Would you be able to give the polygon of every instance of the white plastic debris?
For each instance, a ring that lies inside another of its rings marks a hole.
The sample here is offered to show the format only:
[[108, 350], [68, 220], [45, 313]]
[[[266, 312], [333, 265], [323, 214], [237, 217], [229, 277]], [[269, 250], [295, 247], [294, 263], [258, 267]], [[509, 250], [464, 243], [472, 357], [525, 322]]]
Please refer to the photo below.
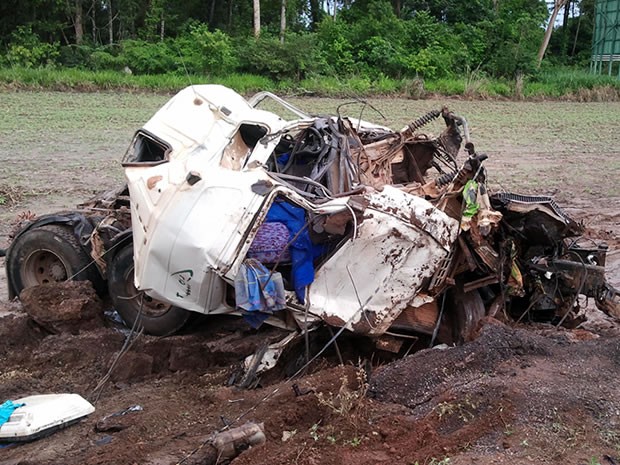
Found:
[[14, 402], [26, 404], [14, 411], [9, 420], [0, 427], [0, 441], [28, 441], [44, 436], [74, 423], [96, 410], [87, 400], [77, 394], [48, 394], [46, 395], [34, 395], [18, 399]]

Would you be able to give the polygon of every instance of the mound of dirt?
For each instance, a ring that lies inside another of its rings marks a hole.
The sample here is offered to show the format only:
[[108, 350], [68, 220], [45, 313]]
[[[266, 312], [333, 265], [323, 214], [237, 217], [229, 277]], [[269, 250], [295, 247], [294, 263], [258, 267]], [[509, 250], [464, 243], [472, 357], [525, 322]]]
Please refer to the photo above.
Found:
[[51, 333], [69, 332], [76, 335], [80, 330], [96, 329], [103, 325], [103, 306], [90, 281], [66, 281], [58, 283], [49, 283], [24, 289], [20, 294], [20, 299], [26, 312], [32, 319]]
[[39, 343], [48, 333], [44, 330], [24, 314], [14, 313], [2, 318], [0, 326], [0, 357], [10, 357], [16, 360], [23, 360], [23, 356]]
[[398, 403], [410, 408], [416, 408], [450, 389], [463, 385], [470, 385], [481, 379], [481, 375], [495, 373], [506, 368], [503, 364], [509, 360], [513, 362], [533, 356], [545, 357], [551, 354], [553, 347], [559, 344], [568, 344], [567, 340], [559, 334], [557, 338], [542, 337], [529, 330], [512, 329], [495, 320], [489, 319], [482, 328], [478, 337], [470, 343], [460, 346], [449, 348], [445, 346], [421, 351], [413, 355], [392, 363], [380, 369], [373, 375], [369, 392], [371, 396], [380, 401]]
[[[490, 463], [589, 463], [592, 457], [616, 457], [620, 446], [619, 393], [615, 388], [620, 362], [620, 336], [597, 337], [583, 330], [558, 330], [549, 326], [513, 328], [489, 319], [476, 340], [462, 346], [421, 351], [398, 361], [377, 366], [369, 373], [370, 360], [356, 365], [334, 366], [325, 359], [314, 366], [312, 372], [297, 379], [281, 381], [252, 390], [241, 390], [229, 384], [244, 357], [263, 344], [283, 336], [274, 328], [251, 330], [238, 318], [212, 318], [191, 333], [163, 338], [140, 336], [122, 358], [101, 391], [92, 391], [106, 375], [129, 333], [113, 325], [77, 334], [48, 334], [23, 315], [3, 319], [0, 328], [0, 398], [9, 399], [37, 393], [76, 392], [96, 403], [96, 412], [78, 424], [40, 440], [1, 450], [0, 463], [24, 463], [81, 465], [131, 463], [159, 465], [200, 462], [200, 448], [214, 432], [250, 421], [265, 424], [266, 444], [245, 451], [232, 461], [232, 465], [320, 464], [394, 464], [437, 463], [449, 456], [451, 464]], [[110, 415], [130, 409], [121, 421], [109, 421]]]
[[[612, 389], [620, 354], [619, 339], [594, 339], [587, 332], [558, 330], [547, 327], [536, 329], [514, 329], [495, 322], [490, 322], [483, 327], [477, 341], [459, 347], [423, 351], [375, 369], [369, 388], [370, 398], [360, 399], [354, 395], [362, 389], [358, 383], [359, 371], [351, 367], [343, 371], [339, 368], [327, 369], [301, 380], [300, 385], [316, 389], [314, 394], [297, 398], [282, 384], [278, 393], [255, 410], [252, 417], [269, 418], [269, 405], [278, 405], [278, 421], [267, 423], [271, 441], [257, 449], [250, 450], [235, 460], [234, 464], [372, 464], [388, 462], [397, 464], [438, 463], [448, 456], [451, 463], [587, 463], [594, 457], [617, 456], [618, 441], [616, 413], [620, 398]], [[591, 382], [598, 377], [602, 384]]]

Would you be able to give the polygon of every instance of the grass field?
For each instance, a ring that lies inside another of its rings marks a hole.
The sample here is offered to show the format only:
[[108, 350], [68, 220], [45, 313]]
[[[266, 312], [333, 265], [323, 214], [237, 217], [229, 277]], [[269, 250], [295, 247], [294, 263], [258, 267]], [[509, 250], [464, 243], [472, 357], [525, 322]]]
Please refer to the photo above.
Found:
[[[0, 218], [4, 234], [7, 224], [19, 211], [27, 209], [40, 213], [71, 207], [93, 193], [123, 183], [123, 175], [119, 162], [134, 132], [168, 99], [169, 95], [136, 93], [23, 92], [1, 92], [0, 145]], [[576, 198], [591, 200], [620, 197], [620, 150], [613, 136], [620, 126], [620, 103], [520, 102], [450, 100], [413, 100], [376, 97], [368, 102], [383, 115], [368, 106], [363, 109], [363, 118], [398, 129], [427, 111], [445, 104], [469, 121], [472, 137], [478, 151], [490, 155], [487, 163], [490, 185], [495, 188], [555, 195], [561, 202]], [[292, 98], [294, 103], [314, 113], [335, 113], [338, 105], [347, 101], [325, 98]], [[361, 104], [342, 107], [349, 115], [358, 117], [362, 108]], [[435, 125], [432, 130], [439, 131], [441, 126]]]

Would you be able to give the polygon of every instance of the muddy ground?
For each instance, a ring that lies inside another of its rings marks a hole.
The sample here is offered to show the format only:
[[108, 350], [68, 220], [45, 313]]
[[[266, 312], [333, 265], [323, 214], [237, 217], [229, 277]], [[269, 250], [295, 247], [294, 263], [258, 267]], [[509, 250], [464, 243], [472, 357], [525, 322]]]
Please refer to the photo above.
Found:
[[[381, 358], [364, 339], [343, 338], [339, 344], [347, 363], [341, 368], [333, 351], [313, 364], [306, 375], [289, 382], [284, 371], [262, 379], [258, 388], [244, 391], [233, 386], [241, 360], [265, 342], [282, 336], [276, 329], [264, 328], [256, 332], [234, 317], [199, 319], [181, 334], [163, 339], [140, 335], [101, 388], [96, 390], [128, 337], [128, 330], [108, 319], [75, 331], [52, 333], [26, 316], [18, 303], [6, 303], [6, 293], [0, 295], [0, 349], [0, 401], [38, 393], [77, 392], [95, 403], [96, 411], [80, 423], [33, 442], [0, 449], [0, 464], [156, 464], [195, 463], [202, 450], [188, 456], [224, 425], [264, 421], [267, 443], [242, 453], [233, 464], [489, 464], [612, 464], [620, 462], [620, 327], [593, 308], [588, 323], [575, 330], [487, 321], [474, 342], [455, 348], [422, 350], [397, 361]], [[573, 216], [587, 224], [589, 237], [609, 243], [608, 279], [620, 287], [620, 157], [610, 142], [613, 128], [620, 126], [620, 104], [566, 104], [498, 102], [448, 102], [470, 119], [479, 149], [490, 154], [488, 173], [496, 188], [555, 195]], [[9, 143], [0, 149], [7, 169], [0, 177], [0, 190], [14, 189], [16, 201], [0, 206], [0, 234], [8, 234], [12, 220], [25, 209], [39, 213], [67, 207], [121, 177], [115, 162], [139, 123], [167, 99], [161, 96], [95, 96], [30, 93], [2, 95], [4, 103], [20, 108], [20, 117], [37, 129], [0, 121], [0, 136]], [[390, 101], [382, 108], [393, 126], [399, 127], [407, 108], [435, 108], [440, 102], [414, 102]], [[126, 414], [112, 430], [98, 431], [98, 420], [137, 404], [143, 409]], [[323, 99], [302, 102], [319, 110], [334, 104]], [[495, 117], [483, 116], [485, 109], [496, 109]], [[549, 114], [561, 115], [565, 121], [551, 120]], [[94, 132], [92, 125], [98, 125], [105, 136]]]

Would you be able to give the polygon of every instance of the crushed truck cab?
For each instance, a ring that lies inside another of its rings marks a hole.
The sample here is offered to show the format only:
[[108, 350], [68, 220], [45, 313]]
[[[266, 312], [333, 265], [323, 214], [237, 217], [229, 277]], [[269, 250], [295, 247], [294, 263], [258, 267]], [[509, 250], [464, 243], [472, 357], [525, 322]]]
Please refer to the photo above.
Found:
[[[314, 126], [317, 119], [295, 111], [299, 119], [286, 120], [273, 113], [258, 109], [227, 88], [204, 85], [185, 89], [153, 116], [136, 137], [123, 162], [130, 194], [136, 286], [155, 299], [199, 313], [227, 313], [236, 311], [235, 300], [227, 300], [227, 287], [233, 286], [240, 273], [248, 273], [243, 262], [256, 255], [256, 243], [266, 231], [279, 231], [286, 237], [270, 239], [283, 247], [273, 259], [278, 264], [270, 273], [282, 274], [286, 289], [283, 298], [291, 311], [306, 309], [313, 317], [366, 334], [382, 335], [404, 307], [417, 297], [425, 280], [430, 279], [458, 236], [458, 222], [423, 198], [386, 185], [382, 190], [366, 189], [353, 177], [346, 180], [349, 192], [338, 184], [321, 186], [321, 175], [312, 176], [312, 171], [341, 174], [335, 161], [350, 163], [354, 160], [330, 158], [333, 149]], [[281, 203], [299, 213], [298, 225], [278, 228], [284, 222], [271, 220], [268, 215]], [[304, 137], [314, 139], [315, 158], [310, 158], [293, 147], [304, 143]], [[357, 131], [389, 132], [383, 127], [356, 121]], [[292, 261], [286, 247], [304, 248]], [[286, 170], [281, 158], [299, 156]], [[298, 277], [301, 268], [309, 269], [310, 276]], [[326, 127], [339, 124], [335, 118], [325, 122]], [[343, 137], [332, 130], [327, 137]], [[270, 312], [269, 319], [279, 318], [276, 312]], [[291, 240], [296, 235], [305, 240]], [[265, 313], [267, 308], [253, 310]], [[306, 171], [303, 176], [293, 171]]]

